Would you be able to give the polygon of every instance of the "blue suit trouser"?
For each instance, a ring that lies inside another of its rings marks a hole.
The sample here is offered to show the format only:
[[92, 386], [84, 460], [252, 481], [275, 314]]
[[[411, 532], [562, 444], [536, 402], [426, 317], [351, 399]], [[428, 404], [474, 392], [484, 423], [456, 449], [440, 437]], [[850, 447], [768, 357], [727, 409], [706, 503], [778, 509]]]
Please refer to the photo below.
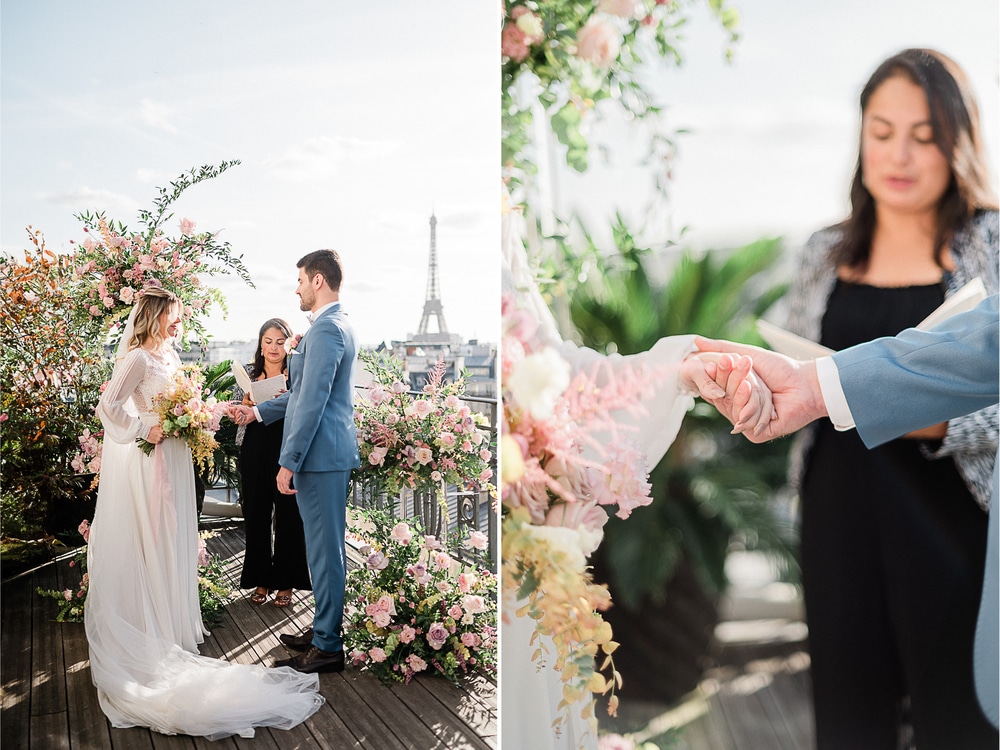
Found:
[[342, 628], [346, 575], [345, 543], [346, 503], [351, 471], [334, 471], [330, 472], [295, 472], [293, 485], [297, 491], [296, 497], [305, 532], [307, 558], [311, 574], [315, 605], [313, 645], [324, 651], [333, 652], [343, 650]]

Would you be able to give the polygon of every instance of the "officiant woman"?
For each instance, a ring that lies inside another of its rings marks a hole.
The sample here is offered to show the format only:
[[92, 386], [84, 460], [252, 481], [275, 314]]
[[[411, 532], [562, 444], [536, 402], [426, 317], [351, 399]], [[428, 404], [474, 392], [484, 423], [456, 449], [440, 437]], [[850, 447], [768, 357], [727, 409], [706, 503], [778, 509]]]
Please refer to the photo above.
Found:
[[[996, 406], [908, 435], [869, 452], [855, 431], [837, 432], [827, 420], [801, 432], [792, 452], [791, 479], [799, 490], [802, 511], [801, 558], [809, 638], [818, 750], [837, 748], [895, 750], [911, 726], [917, 748], [998, 748], [998, 735], [979, 711], [973, 684], [972, 648], [987, 541], [987, 508], [997, 444]], [[860, 153], [850, 188], [851, 214], [840, 224], [819, 231], [808, 240], [790, 298], [789, 330], [838, 350], [914, 326], [966, 283], [979, 276], [989, 295], [997, 291], [998, 213], [983, 154], [977, 105], [965, 74], [952, 60], [933, 50], [908, 49], [880, 64], [861, 93]]]
[[[284, 419], [268, 425], [258, 422], [238, 426], [237, 442], [240, 446], [238, 463], [241, 476], [241, 502], [245, 521], [246, 547], [240, 584], [241, 588], [255, 588], [249, 599], [261, 606], [268, 601], [271, 592], [276, 592], [273, 605], [280, 608], [288, 607], [292, 602], [293, 589], [312, 590], [306, 555], [303, 526], [294, 495], [284, 495], [278, 492], [275, 477], [278, 472]], [[273, 318], [261, 325], [254, 361], [244, 366], [251, 380], [263, 380], [272, 377], [287, 376], [287, 347], [294, 340], [289, 326], [283, 319]], [[232, 397], [246, 405], [253, 405], [254, 401], [237, 386]]]

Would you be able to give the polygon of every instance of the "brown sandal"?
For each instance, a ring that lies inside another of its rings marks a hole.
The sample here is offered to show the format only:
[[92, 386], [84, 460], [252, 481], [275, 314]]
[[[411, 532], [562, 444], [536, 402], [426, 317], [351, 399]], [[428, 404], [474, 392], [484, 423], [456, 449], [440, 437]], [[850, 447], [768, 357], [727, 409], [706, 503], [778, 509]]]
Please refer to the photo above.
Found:
[[266, 602], [270, 593], [270, 589], [262, 589], [262, 587], [258, 587], [250, 597], [251, 602], [255, 604], [260, 605]]
[[281, 594], [276, 595], [274, 602], [274, 606], [281, 608], [287, 607], [292, 603], [291, 589], [289, 595]]

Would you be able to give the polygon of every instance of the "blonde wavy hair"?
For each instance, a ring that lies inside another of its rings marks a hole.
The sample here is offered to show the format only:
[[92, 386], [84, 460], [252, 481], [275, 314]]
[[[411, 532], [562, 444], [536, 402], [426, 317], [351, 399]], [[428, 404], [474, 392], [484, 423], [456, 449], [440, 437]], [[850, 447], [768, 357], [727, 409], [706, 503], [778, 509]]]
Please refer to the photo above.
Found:
[[142, 291], [136, 304], [136, 311], [134, 321], [134, 331], [127, 344], [128, 351], [140, 347], [150, 338], [157, 341], [162, 341], [165, 337], [160, 325], [160, 317], [162, 313], [175, 305], [183, 307], [178, 297], [173, 293], [159, 287], [151, 287]]

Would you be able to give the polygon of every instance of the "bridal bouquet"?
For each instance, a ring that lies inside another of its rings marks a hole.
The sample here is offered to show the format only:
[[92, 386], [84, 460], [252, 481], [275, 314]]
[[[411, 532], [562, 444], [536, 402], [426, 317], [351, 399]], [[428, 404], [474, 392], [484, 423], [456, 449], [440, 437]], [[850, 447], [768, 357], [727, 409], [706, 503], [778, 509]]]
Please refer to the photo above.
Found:
[[[179, 438], [185, 441], [190, 448], [194, 462], [207, 470], [213, 466], [213, 454], [218, 445], [213, 435], [219, 428], [225, 405], [217, 402], [214, 397], [203, 398], [204, 375], [198, 365], [184, 365], [177, 370], [170, 385], [153, 402], [154, 411], [160, 416], [160, 424], [166, 436]], [[156, 445], [141, 438], [137, 441], [141, 450], [149, 456]]]
[[[496, 579], [487, 568], [461, 562], [449, 554], [435, 537], [422, 535], [416, 522], [399, 521], [383, 511], [355, 509], [348, 523], [350, 535], [364, 543], [360, 550], [367, 559], [363, 565], [347, 573], [344, 638], [345, 648], [354, 665], [372, 672], [382, 679], [409, 682], [418, 672], [437, 672], [453, 682], [473, 668], [496, 674]], [[476, 539], [469, 537], [465, 546], [478, 547]]]
[[615, 692], [621, 681], [610, 657], [616, 648], [610, 625], [600, 615], [612, 602], [607, 587], [594, 583], [586, 560], [600, 543], [609, 508], [625, 519], [633, 508], [651, 503], [645, 456], [627, 440], [628, 436], [613, 420], [613, 411], [639, 411], [641, 397], [655, 384], [650, 372], [626, 369], [611, 373], [605, 362], [573, 376], [568, 363], [552, 348], [541, 346], [533, 339], [536, 321], [507, 298], [503, 302], [503, 420], [501, 496], [504, 513], [502, 524], [502, 584], [519, 600], [515, 614], [535, 620], [534, 644], [538, 635], [548, 636], [555, 653], [545, 657], [546, 645], [540, 641], [532, 659], [552, 658], [564, 684], [561, 709], [590, 696], [586, 716], [594, 723], [595, 694], [609, 694], [608, 711], [614, 715], [618, 702]]
[[355, 405], [357, 435], [362, 466], [360, 475], [363, 480], [375, 483], [391, 497], [398, 495], [401, 489], [435, 486], [440, 490], [441, 484], [470, 485], [489, 490], [493, 472], [489, 465], [492, 455], [487, 430], [487, 416], [472, 411], [461, 399], [464, 389], [464, 380], [448, 383], [443, 382], [444, 362], [439, 360], [421, 394], [415, 397], [404, 380], [402, 363], [396, 358], [385, 358], [371, 352], [361, 352], [358, 357], [373, 377], [373, 383]]

